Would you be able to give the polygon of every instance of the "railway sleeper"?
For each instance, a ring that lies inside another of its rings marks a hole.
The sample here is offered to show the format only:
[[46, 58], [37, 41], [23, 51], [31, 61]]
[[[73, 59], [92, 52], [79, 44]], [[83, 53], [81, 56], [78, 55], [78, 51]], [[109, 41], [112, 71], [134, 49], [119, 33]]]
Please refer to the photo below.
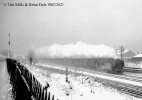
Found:
[[132, 95], [141, 96], [142, 96], [142, 93], [141, 92], [133, 91], [126, 91]]
[[130, 95], [135, 97], [142, 98], [142, 93], [137, 93], [136, 91], [134, 92], [126, 91], [122, 91], [122, 92]]
[[131, 95], [135, 97], [142, 98], [142, 87], [140, 87], [140, 88], [136, 86], [132, 86], [131, 84], [131, 86], [127, 84], [123, 83], [122, 83], [111, 81], [101, 79], [97, 79], [98, 82], [100, 82], [105, 86], [107, 86], [117, 89], [117, 90], [127, 94]]
[[138, 98], [142, 98], [142, 96], [140, 95], [133, 94], [131, 93], [127, 93], [130, 95]]
[[142, 94], [142, 90], [137, 89], [139, 88], [128, 87], [128, 89], [133, 90], [139, 92], [141, 92]]

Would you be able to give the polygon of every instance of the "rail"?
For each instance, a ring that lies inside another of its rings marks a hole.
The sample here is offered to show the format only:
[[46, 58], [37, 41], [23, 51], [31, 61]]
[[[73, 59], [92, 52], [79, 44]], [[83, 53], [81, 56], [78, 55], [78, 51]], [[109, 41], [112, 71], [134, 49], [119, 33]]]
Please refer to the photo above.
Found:
[[134, 68], [128, 67], [124, 67], [124, 71], [129, 72], [138, 73], [142, 73], [142, 69], [140, 68]]

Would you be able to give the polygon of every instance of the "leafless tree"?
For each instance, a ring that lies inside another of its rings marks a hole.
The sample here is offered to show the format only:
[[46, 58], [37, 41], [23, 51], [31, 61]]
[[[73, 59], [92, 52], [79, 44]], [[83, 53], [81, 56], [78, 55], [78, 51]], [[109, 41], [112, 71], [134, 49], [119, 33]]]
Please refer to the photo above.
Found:
[[37, 59], [35, 51], [32, 49], [30, 49], [27, 54], [27, 58], [28, 60], [31, 65], [37, 62]]

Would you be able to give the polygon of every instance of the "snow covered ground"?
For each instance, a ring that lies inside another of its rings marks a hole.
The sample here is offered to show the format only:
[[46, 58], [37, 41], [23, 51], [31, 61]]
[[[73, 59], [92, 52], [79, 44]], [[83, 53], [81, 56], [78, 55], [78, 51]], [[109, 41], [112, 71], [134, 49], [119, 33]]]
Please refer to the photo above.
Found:
[[0, 100], [13, 100], [11, 96], [11, 90], [12, 88], [10, 84], [9, 76], [7, 72], [7, 69], [5, 60], [1, 60], [0, 58]]
[[141, 68], [142, 70], [142, 62], [138, 63], [125, 63], [126, 68], [127, 67], [136, 68]]
[[[118, 91], [109, 87], [106, 87], [102, 85], [102, 84], [95, 81], [93, 77], [85, 76], [78, 76], [74, 74], [73, 73], [68, 75], [69, 83], [65, 82], [66, 78], [65, 74], [62, 74], [57, 72], [53, 72], [50, 70], [46, 70], [38, 67], [32, 66], [28, 66], [27, 64], [27, 67], [35, 76], [42, 84], [44, 87], [47, 83], [47, 81], [50, 85], [50, 87], [48, 89], [51, 93], [55, 95], [55, 99], [58, 98], [60, 100], [91, 100], [95, 99], [100, 100], [142, 100], [142, 99], [136, 98], [126, 94], [118, 92]], [[83, 85], [82, 83], [83, 81]]]

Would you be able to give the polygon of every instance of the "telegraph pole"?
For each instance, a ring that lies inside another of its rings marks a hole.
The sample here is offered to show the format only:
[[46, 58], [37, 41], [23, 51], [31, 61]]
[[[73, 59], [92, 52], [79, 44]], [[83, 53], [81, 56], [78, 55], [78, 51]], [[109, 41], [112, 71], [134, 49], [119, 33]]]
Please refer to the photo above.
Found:
[[83, 69], [82, 71], [82, 85], [83, 83]]
[[10, 58], [10, 32], [8, 36], [9, 40], [8, 38], [9, 42], [8, 40], [8, 49], [9, 47], [8, 52], [8, 58]]
[[124, 49], [122, 45], [121, 45], [120, 49], [121, 47], [120, 53], [121, 51], [121, 61], [123, 58], [123, 53]]

